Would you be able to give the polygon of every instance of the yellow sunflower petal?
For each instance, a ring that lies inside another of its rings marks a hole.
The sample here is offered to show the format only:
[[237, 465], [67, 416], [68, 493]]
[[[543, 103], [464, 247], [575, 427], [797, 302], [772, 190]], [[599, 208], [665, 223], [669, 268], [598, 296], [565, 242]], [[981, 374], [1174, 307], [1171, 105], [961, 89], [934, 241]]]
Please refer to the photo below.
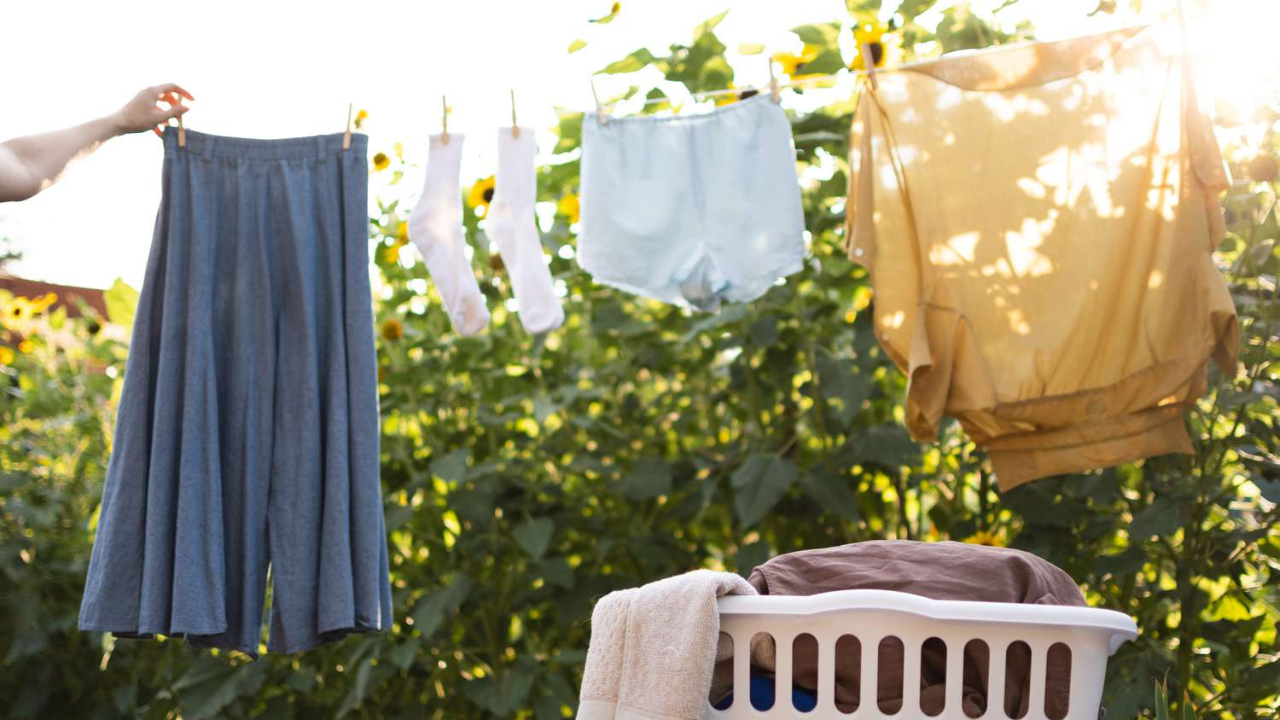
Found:
[[486, 209], [491, 201], [495, 185], [495, 176], [490, 176], [475, 182], [468, 193], [466, 202], [469, 207]]
[[1005, 547], [1006, 543], [994, 532], [983, 530], [963, 540], [964, 543], [990, 546], [997, 547]]
[[577, 194], [570, 192], [563, 196], [557, 203], [557, 213], [567, 218], [570, 224], [576, 224], [580, 218], [580, 201]]
[[855, 56], [849, 67], [855, 70], [863, 70], [867, 68], [868, 64], [863, 57], [863, 46], [869, 47], [875, 61], [873, 66], [878, 67], [900, 64], [901, 60], [901, 38], [881, 23], [859, 25], [854, 28], [854, 38], [857, 49]]

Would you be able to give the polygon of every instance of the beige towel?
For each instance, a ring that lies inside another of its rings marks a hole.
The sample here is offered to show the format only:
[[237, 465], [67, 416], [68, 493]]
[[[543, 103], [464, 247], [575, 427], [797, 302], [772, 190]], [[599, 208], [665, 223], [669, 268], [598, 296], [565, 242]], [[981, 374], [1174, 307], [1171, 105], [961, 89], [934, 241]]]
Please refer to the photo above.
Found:
[[707, 709], [714, 667], [722, 652], [727, 656], [729, 649], [719, 647], [720, 623], [716, 599], [727, 594], [756, 595], [755, 589], [737, 574], [699, 570], [632, 589], [611, 593], [597, 603], [592, 616], [592, 632], [580, 696], [577, 720], [700, 720]]

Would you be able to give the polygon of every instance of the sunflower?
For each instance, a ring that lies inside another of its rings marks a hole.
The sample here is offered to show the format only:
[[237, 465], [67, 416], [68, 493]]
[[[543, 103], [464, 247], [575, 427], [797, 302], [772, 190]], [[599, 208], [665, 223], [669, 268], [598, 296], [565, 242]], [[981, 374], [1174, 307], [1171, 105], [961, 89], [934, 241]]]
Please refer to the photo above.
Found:
[[16, 356], [13, 348], [6, 346], [0, 346], [0, 365], [9, 366], [13, 364]]
[[576, 193], [570, 192], [561, 197], [557, 204], [557, 214], [566, 217], [570, 225], [579, 223], [580, 215], [580, 202], [579, 197]]
[[373, 156], [372, 160], [375, 171], [381, 171], [389, 167], [390, 161], [388, 156], [384, 152], [379, 152]]
[[408, 226], [406, 221], [400, 221], [397, 226], [396, 239], [396, 246], [404, 246], [410, 241], [408, 230]]
[[[716, 106], [721, 106], [728, 105], [753, 96], [759, 94], [759, 91], [753, 88], [748, 88], [743, 90], [734, 92], [719, 96], [716, 101]], [[728, 83], [727, 90], [736, 90], [736, 86], [732, 83]]]
[[[718, 96], [715, 100], [715, 104], [718, 106], [722, 106], [731, 104], [737, 102], [739, 99], [737, 92], [732, 92]], [[735, 90], [735, 86], [731, 81], [727, 86], [726, 90]]]
[[492, 200], [494, 193], [496, 179], [493, 175], [477, 181], [472, 187], [467, 195], [466, 204], [470, 207], [480, 209], [480, 217], [484, 217]]
[[858, 51], [849, 67], [854, 70], [865, 70], [866, 66], [861, 49], [864, 45], [869, 46], [874, 68], [884, 67], [888, 64], [895, 65], [900, 64], [902, 55], [901, 38], [896, 34], [892, 32], [892, 28], [879, 23], [868, 23], [854, 27], [854, 39]]
[[1006, 547], [1006, 542], [993, 532], [988, 530], [982, 530], [963, 540], [964, 543], [997, 547]]
[[356, 115], [354, 121], [354, 125], [355, 129], [361, 129], [364, 122], [369, 116], [368, 112], [361, 108]]
[[774, 55], [772, 60], [780, 64], [783, 74], [793, 78], [805, 77], [806, 73], [802, 72], [803, 66], [817, 58], [821, 50], [819, 46], [809, 43], [805, 43], [800, 54], [786, 53], [781, 52]]
[[403, 336], [403, 327], [400, 321], [394, 318], [390, 318], [382, 322], [381, 331], [384, 338], [391, 341], [400, 340]]
[[18, 296], [12, 298], [3, 304], [3, 314], [0, 318], [0, 322], [4, 327], [12, 329], [20, 329], [32, 320], [37, 311], [35, 304], [25, 297]]
[[30, 339], [23, 339], [18, 345], [18, 349], [20, 353], [27, 354], [31, 353], [35, 347], [35, 343]]

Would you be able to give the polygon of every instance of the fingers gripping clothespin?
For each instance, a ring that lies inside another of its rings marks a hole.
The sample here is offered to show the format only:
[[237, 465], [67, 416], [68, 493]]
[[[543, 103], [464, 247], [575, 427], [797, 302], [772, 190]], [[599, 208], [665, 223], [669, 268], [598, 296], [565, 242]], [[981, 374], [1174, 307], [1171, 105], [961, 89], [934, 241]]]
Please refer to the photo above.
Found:
[[442, 145], [447, 145], [449, 141], [448, 121], [449, 109], [446, 96], [442, 94], [442, 131], [440, 136]]
[[352, 130], [352, 121], [353, 103], [349, 103], [347, 119], [343, 141], [343, 149], [344, 151], [349, 149], [351, 144]]
[[520, 133], [517, 120], [516, 103], [514, 89], [510, 89], [512, 132], [513, 137], [518, 138]]
[[605, 125], [607, 121], [607, 115], [603, 107], [600, 102], [594, 82], [593, 77], [590, 82], [593, 99], [595, 103], [596, 109], [597, 120], [600, 125]]

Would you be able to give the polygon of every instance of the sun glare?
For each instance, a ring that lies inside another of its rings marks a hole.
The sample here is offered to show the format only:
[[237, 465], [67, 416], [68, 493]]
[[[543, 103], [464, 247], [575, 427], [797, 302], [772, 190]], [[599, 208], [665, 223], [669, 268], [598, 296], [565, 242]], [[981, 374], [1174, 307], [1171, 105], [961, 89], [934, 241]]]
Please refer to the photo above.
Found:
[[1220, 112], [1226, 111], [1245, 121], [1261, 108], [1280, 101], [1280, 64], [1277, 60], [1275, 40], [1276, 27], [1280, 27], [1280, 3], [1276, 0], [1220, 0], [1210, 4], [1206, 13], [1196, 15], [1190, 30], [1200, 81], [1199, 85], [1205, 101], [1211, 102]]

